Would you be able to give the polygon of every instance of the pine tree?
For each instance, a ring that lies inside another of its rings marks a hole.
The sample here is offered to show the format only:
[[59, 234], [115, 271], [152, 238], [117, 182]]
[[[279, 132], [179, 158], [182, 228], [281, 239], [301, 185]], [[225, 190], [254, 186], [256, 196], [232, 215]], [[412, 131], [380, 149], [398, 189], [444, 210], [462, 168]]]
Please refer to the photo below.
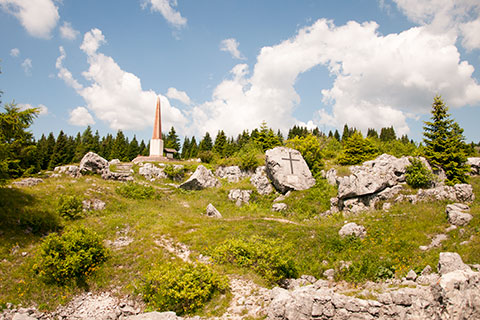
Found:
[[182, 146], [181, 157], [183, 159], [188, 159], [190, 156], [190, 139], [186, 136], [185, 135], [184, 141]]
[[165, 138], [165, 143], [164, 147], [167, 148], [173, 149], [177, 151], [181, 150], [180, 149], [180, 142], [175, 130], [173, 126], [172, 126], [168, 134]]
[[364, 139], [359, 131], [355, 131], [348, 139], [344, 141], [344, 151], [343, 155], [339, 159], [339, 163], [343, 165], [353, 165], [362, 163], [365, 161], [372, 159], [377, 155], [378, 151], [369, 139]]
[[199, 147], [199, 151], [211, 151], [213, 147], [213, 144], [212, 139], [208, 131], [205, 135], [203, 138], [200, 142]]
[[353, 135], [353, 134], [356, 130], [352, 128], [349, 128], [347, 124], [345, 124], [344, 127], [341, 139], [344, 143], [349, 137]]
[[43, 133], [41, 137], [37, 142], [37, 165], [39, 169], [43, 170], [47, 169], [48, 161], [45, 165], [46, 160], [48, 156], [47, 144], [47, 140], [44, 134]]
[[340, 134], [339, 133], [337, 129], [336, 129], [334, 134], [334, 138], [338, 141], [340, 142], [341, 140]]
[[190, 153], [188, 158], [196, 158], [198, 155], [198, 147], [195, 136], [193, 136], [190, 143]]
[[147, 148], [143, 139], [142, 140], [139, 146], [139, 154], [143, 156], [147, 156], [149, 154], [149, 150], [147, 150]]
[[450, 116], [448, 112], [448, 107], [445, 105], [440, 96], [435, 96], [431, 111], [432, 115], [431, 120], [425, 122], [424, 130], [425, 156], [429, 161], [432, 166], [443, 169], [447, 177], [447, 183], [452, 185], [458, 183], [462, 183], [466, 182], [467, 176], [469, 169], [466, 163], [467, 159], [466, 152], [466, 145], [464, 141], [463, 130]]
[[213, 151], [223, 158], [225, 155], [225, 149], [227, 145], [227, 139], [225, 134], [223, 130], [219, 130], [217, 134], [213, 148]]
[[369, 128], [367, 131], [367, 138], [378, 138], [378, 134], [376, 130], [373, 128]]
[[129, 143], [127, 153], [127, 157], [129, 161], [131, 161], [137, 157], [140, 153], [140, 148], [137, 140], [135, 134], [131, 142]]
[[387, 127], [381, 128], [380, 136], [379, 136], [381, 141], [385, 142], [388, 141], [396, 140], [396, 134], [394, 129], [392, 125], [391, 127]]
[[55, 146], [53, 152], [53, 154], [50, 160], [48, 167], [49, 170], [52, 170], [57, 166], [63, 165], [67, 163], [68, 159], [68, 141], [67, 137], [64, 133], [63, 130], [61, 130], [56, 140]]
[[121, 161], [128, 161], [127, 157], [128, 145], [127, 141], [122, 131], [120, 130], [119, 130], [115, 139], [111, 150], [110, 158], [113, 159], [118, 159]]

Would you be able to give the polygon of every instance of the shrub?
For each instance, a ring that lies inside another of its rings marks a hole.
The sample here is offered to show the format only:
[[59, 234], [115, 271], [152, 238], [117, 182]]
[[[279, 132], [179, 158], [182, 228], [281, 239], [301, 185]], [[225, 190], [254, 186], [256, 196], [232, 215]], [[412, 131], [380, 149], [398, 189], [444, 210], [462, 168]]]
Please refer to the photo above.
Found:
[[371, 159], [375, 158], [378, 153], [378, 151], [373, 144], [367, 137], [365, 140], [360, 132], [355, 131], [349, 138], [345, 140], [344, 145], [344, 151], [338, 160], [339, 164], [346, 165], [354, 165], [359, 164]]
[[372, 253], [367, 253], [362, 255], [360, 259], [354, 262], [347, 268], [342, 269], [340, 273], [343, 275], [344, 279], [348, 281], [359, 282], [366, 280], [376, 281], [376, 280], [392, 278], [395, 274], [395, 269], [393, 265], [389, 260], [385, 260], [379, 259], [377, 255]]
[[124, 183], [116, 188], [116, 192], [121, 195], [127, 198], [134, 199], [152, 199], [155, 195], [155, 191], [152, 186], [144, 185], [136, 183], [130, 182], [126, 182], [128, 183]]
[[322, 146], [320, 143], [319, 138], [311, 134], [310, 134], [305, 137], [299, 137], [297, 136], [287, 141], [286, 146], [298, 150], [302, 155], [311, 171], [314, 176], [318, 176], [323, 168], [323, 159]]
[[288, 255], [289, 249], [284, 243], [278, 240], [261, 238], [262, 237], [253, 237], [247, 240], [239, 239], [229, 239], [214, 249], [212, 253], [212, 258], [219, 263], [230, 263], [240, 267], [251, 268], [257, 273], [267, 280], [272, 283], [278, 283], [285, 279], [297, 276], [297, 268], [292, 257]]
[[169, 164], [164, 168], [164, 172], [168, 177], [169, 178], [173, 180], [179, 180], [183, 178], [185, 170], [183, 166], [176, 166]]
[[410, 161], [412, 164], [406, 167], [406, 180], [407, 184], [414, 188], [429, 188], [432, 184], [433, 178], [432, 174], [419, 159], [413, 158]]
[[253, 142], [249, 142], [239, 150], [238, 155], [240, 159], [240, 169], [248, 171], [254, 171], [258, 166], [262, 165], [264, 153], [259, 145]]
[[83, 227], [77, 227], [66, 231], [62, 236], [56, 233], [52, 233], [45, 238], [40, 245], [39, 251], [33, 270], [46, 282], [64, 284], [72, 281], [83, 282], [106, 261], [108, 254], [107, 249], [103, 246], [102, 241], [97, 234]]
[[190, 264], [179, 265], [171, 263], [159, 267], [149, 272], [146, 276], [140, 289], [145, 302], [152, 307], [160, 311], [173, 311], [180, 315], [186, 313], [190, 313], [204, 306], [212, 297], [217, 292], [225, 292], [228, 287], [228, 277], [219, 275], [211, 267], [201, 264], [194, 265]]
[[214, 153], [211, 151], [202, 151], [198, 153], [198, 157], [200, 158], [202, 162], [207, 163], [211, 163], [214, 159]]
[[58, 200], [57, 207], [57, 213], [64, 218], [71, 220], [77, 219], [81, 217], [83, 208], [82, 204], [82, 200], [78, 197], [74, 195], [72, 196], [61, 195]]

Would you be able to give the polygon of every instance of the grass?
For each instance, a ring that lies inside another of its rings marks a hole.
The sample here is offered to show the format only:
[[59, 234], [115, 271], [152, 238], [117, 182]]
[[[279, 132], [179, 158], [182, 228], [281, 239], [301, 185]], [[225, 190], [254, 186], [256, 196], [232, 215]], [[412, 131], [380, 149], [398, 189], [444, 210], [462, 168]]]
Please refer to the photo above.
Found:
[[[0, 308], [8, 302], [25, 306], [36, 305], [43, 310], [51, 310], [60, 304], [65, 304], [75, 295], [85, 290], [99, 291], [116, 289], [118, 296], [135, 294], [142, 279], [153, 266], [179, 260], [154, 242], [164, 235], [187, 245], [195, 255], [206, 255], [227, 239], [238, 238], [246, 239], [255, 236], [278, 240], [291, 249], [286, 253], [294, 259], [300, 275], [309, 274], [321, 279], [324, 270], [331, 268], [340, 269], [341, 261], [351, 261], [353, 267], [336, 274], [339, 279], [360, 282], [375, 278], [380, 267], [392, 269], [399, 278], [412, 269], [419, 271], [428, 264], [435, 269], [440, 251], [457, 251], [467, 263], [480, 263], [480, 177], [470, 178], [477, 198], [471, 206], [471, 213], [474, 217], [468, 226], [451, 231], [448, 239], [438, 248], [423, 253], [418, 247], [429, 244], [433, 235], [443, 233], [448, 224], [445, 212], [446, 202], [419, 203], [414, 205], [407, 202], [395, 203], [388, 213], [376, 210], [345, 218], [341, 213], [326, 217], [316, 217], [329, 208], [329, 197], [335, 196], [335, 189], [320, 180], [313, 189], [294, 193], [285, 200], [289, 208], [286, 214], [272, 212], [271, 207], [276, 195], [261, 196], [254, 191], [250, 204], [239, 207], [227, 198], [229, 190], [236, 188], [253, 189], [246, 179], [234, 184], [223, 180], [221, 187], [199, 191], [186, 191], [168, 186], [165, 181], [147, 182], [155, 189], [155, 198], [138, 200], [124, 197], [114, 190], [123, 183], [103, 180], [96, 175], [76, 179], [64, 178], [53, 178], [31, 188], [0, 188], [0, 303]], [[32, 270], [40, 241], [48, 232], [61, 231], [67, 225], [82, 225], [95, 231], [105, 240], [115, 240], [120, 232], [128, 230], [127, 235], [134, 240], [130, 245], [112, 250], [110, 259], [87, 282], [85, 287], [47, 285], [36, 278]], [[97, 198], [107, 202], [106, 210], [90, 212], [80, 219], [68, 222], [54, 211], [59, 194], [78, 195], [86, 199]], [[364, 225], [368, 235], [364, 240], [350, 238], [342, 239], [337, 235], [345, 220]], [[239, 274], [265, 286], [269, 283], [250, 270], [226, 264], [217, 266], [220, 271], [228, 275]], [[216, 297], [198, 315], [221, 314], [228, 304], [229, 293], [223, 297]], [[205, 209], [210, 202], [222, 213], [223, 219], [212, 219], [204, 215]], [[297, 223], [293, 224], [263, 218], [289, 219]], [[473, 234], [473, 239], [466, 245], [460, 245], [461, 241], [469, 240]], [[218, 309], [214, 301], [222, 304]]]

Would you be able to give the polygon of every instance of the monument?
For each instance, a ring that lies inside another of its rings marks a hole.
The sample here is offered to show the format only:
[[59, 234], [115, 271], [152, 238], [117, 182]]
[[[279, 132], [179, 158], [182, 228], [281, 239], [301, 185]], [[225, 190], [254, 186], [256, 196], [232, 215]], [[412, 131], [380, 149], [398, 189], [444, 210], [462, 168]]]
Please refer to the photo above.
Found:
[[163, 146], [164, 146], [162, 138], [161, 123], [161, 112], [160, 99], [157, 95], [157, 100], [155, 116], [153, 133], [152, 138], [150, 141], [150, 154], [149, 152], [150, 157], [154, 157], [163, 156]]

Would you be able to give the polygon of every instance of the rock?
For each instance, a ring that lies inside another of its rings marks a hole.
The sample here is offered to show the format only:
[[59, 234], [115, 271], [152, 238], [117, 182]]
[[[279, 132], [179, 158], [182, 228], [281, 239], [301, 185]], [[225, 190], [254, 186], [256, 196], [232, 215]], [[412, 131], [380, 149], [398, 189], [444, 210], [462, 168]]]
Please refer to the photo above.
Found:
[[127, 317], [126, 320], [173, 320], [182, 319], [178, 317], [177, 317], [175, 312], [161, 312], [153, 311], [155, 312], [150, 312], [136, 315]]
[[469, 203], [473, 201], [475, 197], [472, 186], [468, 184], [457, 184], [453, 186], [441, 186], [430, 189], [420, 189], [417, 193], [412, 202], [421, 201], [425, 201], [436, 200], [441, 201], [446, 200], [458, 202], [465, 202]]
[[222, 218], [222, 216], [218, 210], [210, 203], [207, 207], [206, 210], [206, 214], [208, 217], [221, 218]]
[[325, 177], [327, 181], [330, 185], [336, 186], [338, 181], [337, 172], [336, 170], [332, 168], [326, 172]]
[[466, 271], [472, 271], [470, 267], [468, 265], [464, 264], [459, 254], [454, 252], [441, 252], [440, 255], [438, 265], [438, 270], [439, 274], [443, 276], [444, 275], [450, 272], [457, 271], [457, 270]]
[[365, 162], [362, 166], [354, 166], [349, 170], [353, 173], [349, 176], [337, 178], [338, 184], [338, 196], [340, 199], [344, 199], [374, 194], [384, 190], [388, 187], [392, 187], [405, 180], [406, 167], [411, 164], [407, 157], [403, 157], [399, 159], [393, 156], [385, 154], [383, 154], [374, 160]]
[[279, 212], [284, 211], [289, 207], [284, 203], [274, 203], [272, 206], [272, 211]]
[[19, 181], [13, 181], [15, 182], [11, 183], [17, 187], [31, 187], [44, 182], [43, 179], [37, 178], [26, 178]]
[[54, 173], [59, 174], [65, 174], [73, 178], [77, 178], [81, 176], [79, 167], [75, 165], [64, 165], [66, 166], [61, 166], [55, 167], [54, 172]]
[[362, 239], [366, 237], [366, 231], [364, 227], [355, 223], [351, 222], [346, 224], [340, 229], [338, 233], [342, 238], [348, 236], [354, 236], [358, 237]]
[[419, 249], [423, 251], [426, 251], [431, 249], [435, 247], [438, 247], [442, 244], [440, 243], [448, 239], [448, 236], [445, 234], [437, 234], [432, 240], [430, 244], [427, 246], [420, 246]]
[[189, 179], [180, 185], [179, 187], [186, 190], [201, 190], [205, 188], [218, 187], [220, 183], [210, 170], [206, 169], [203, 165], [199, 165], [196, 170]]
[[119, 164], [122, 162], [118, 159], [111, 159], [113, 160], [109, 161], [109, 165], [114, 165]]
[[100, 174], [107, 170], [109, 165], [107, 160], [101, 157], [97, 154], [93, 152], [87, 152], [89, 153], [85, 154], [80, 163], [79, 168], [81, 174], [93, 173]]
[[228, 200], [235, 201], [237, 206], [241, 206], [243, 203], [248, 204], [251, 196], [252, 190], [233, 189], [229, 191]]
[[95, 210], [93, 211], [100, 210], [104, 210], [106, 205], [107, 204], [103, 201], [98, 199], [88, 199], [82, 201], [83, 210]]
[[285, 201], [285, 199], [291, 195], [291, 191], [288, 191], [287, 193], [283, 195], [284, 194], [279, 195], [278, 197], [273, 200], [273, 202], [280, 202]]
[[333, 269], [328, 269], [323, 272], [323, 276], [325, 276], [329, 281], [333, 281], [334, 279], [335, 274], [335, 270]]
[[143, 166], [139, 168], [139, 174], [145, 177], [146, 179], [151, 180], [166, 178], [167, 176], [164, 172], [163, 168], [160, 168], [156, 166], [152, 163], [146, 162]]
[[258, 193], [262, 195], [266, 195], [271, 193], [273, 192], [273, 188], [268, 178], [267, 179], [266, 168], [265, 166], [261, 166], [256, 168], [255, 172], [250, 179], [251, 184], [255, 187], [256, 187]]
[[134, 179], [131, 175], [131, 173], [129, 172], [114, 172], [110, 171], [107, 167], [107, 169], [103, 171], [101, 175], [102, 179], [106, 180], [123, 181], [133, 181]]
[[415, 271], [414, 270], [410, 270], [406, 276], [407, 281], [408, 280], [415, 281], [417, 277], [417, 275]]
[[222, 178], [226, 178], [228, 182], [232, 183], [233, 182], [237, 182], [239, 181], [247, 175], [246, 173], [241, 171], [240, 167], [236, 166], [221, 166], [216, 169], [215, 174], [217, 177]]
[[449, 223], [456, 226], [464, 226], [468, 224], [473, 217], [473, 216], [466, 212], [470, 210], [469, 206], [465, 204], [459, 203], [453, 203], [455, 204], [450, 204], [446, 206], [446, 212], [448, 219]]
[[382, 210], [386, 212], [388, 212], [391, 208], [392, 204], [390, 203], [384, 203], [382, 207]]
[[24, 313], [15, 313], [12, 319], [13, 320], [36, 320], [37, 318], [32, 317]]
[[305, 190], [310, 188], [315, 184], [315, 180], [312, 175], [305, 161], [299, 151], [290, 148], [282, 147], [277, 147], [266, 151], [266, 171], [268, 176], [277, 190], [282, 193], [286, 193], [290, 190]]
[[467, 158], [467, 164], [470, 165], [471, 170], [470, 174], [473, 175], [480, 175], [480, 157], [469, 157], [471, 158]]

